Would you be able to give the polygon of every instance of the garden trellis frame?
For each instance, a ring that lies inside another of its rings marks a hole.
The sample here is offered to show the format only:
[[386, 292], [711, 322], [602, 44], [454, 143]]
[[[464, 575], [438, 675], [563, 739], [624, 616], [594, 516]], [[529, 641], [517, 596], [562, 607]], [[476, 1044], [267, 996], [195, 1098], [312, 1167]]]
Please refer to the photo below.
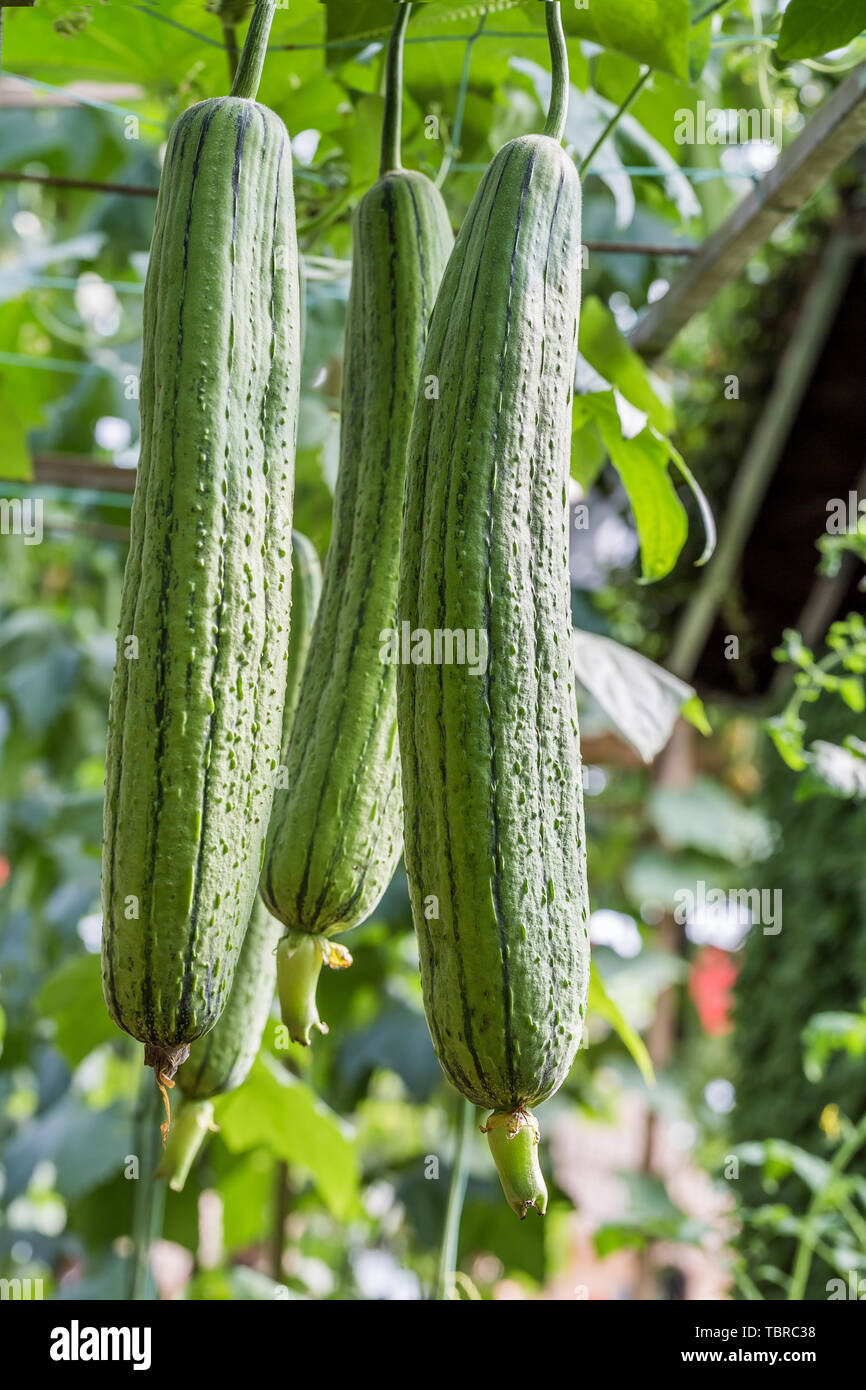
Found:
[[[584, 243], [589, 252], [601, 255], [639, 255], [678, 258], [688, 262], [662, 298], [648, 307], [628, 337], [633, 347], [649, 360], [661, 356], [682, 328], [730, 283], [784, 220], [797, 214], [806, 202], [866, 139], [866, 62], [842, 81], [765, 177], [752, 176], [753, 189], [700, 248], [684, 243], [663, 244], [590, 240]], [[135, 468], [116, 467], [85, 456], [36, 455], [33, 459], [34, 481], [57, 495], [108, 492], [128, 497], [134, 488]], [[473, 172], [477, 167], [454, 160], [469, 83], [473, 47], [487, 39], [514, 38], [516, 33], [485, 28], [486, 13], [470, 35], [434, 34], [408, 37], [408, 43], [438, 44], [462, 41], [466, 51], [455, 106], [455, 129], [443, 162], [449, 172]], [[0, 107], [13, 105], [10, 83], [20, 83], [33, 97], [15, 104], [33, 108], [61, 103], [97, 107], [125, 117], [135, 114], [96, 97], [13, 74], [0, 77]], [[134, 197], [156, 198], [157, 188], [0, 170], [0, 183], [27, 183]], [[0, 351], [0, 364], [64, 371], [74, 374], [113, 370], [92, 362], [61, 361]], [[347, 47], [361, 51], [372, 42], [385, 41], [382, 35], [301, 45], [271, 43], [271, 52]], [[228, 50], [227, 42], [195, 31], [141, 4], [137, 9], [210, 45]], [[641, 178], [665, 178], [669, 171], [651, 166], [628, 166], [623, 172]], [[724, 170], [683, 170], [685, 176], [731, 178]], [[547, 41], [545, 29], [520, 31], [519, 39]], [[755, 43], [755, 35], [744, 34], [742, 44]], [[0, 489], [7, 492], [9, 485], [0, 478]], [[721, 6], [710, 5], [707, 14]]]

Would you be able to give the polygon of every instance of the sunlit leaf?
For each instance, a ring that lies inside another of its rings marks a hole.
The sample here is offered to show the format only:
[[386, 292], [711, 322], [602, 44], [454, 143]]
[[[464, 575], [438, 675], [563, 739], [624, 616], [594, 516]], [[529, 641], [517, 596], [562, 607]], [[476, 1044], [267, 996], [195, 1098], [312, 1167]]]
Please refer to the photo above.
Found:
[[639, 1070], [647, 1086], [654, 1087], [656, 1083], [653, 1065], [647, 1048], [640, 1036], [624, 1017], [620, 1009], [607, 993], [594, 962], [591, 966], [588, 1002], [588, 1011], [605, 1019], [610, 1025], [628, 1051]]
[[678, 718], [694, 700], [702, 708], [692, 688], [642, 655], [606, 636], [574, 628], [573, 633], [573, 651], [575, 676], [590, 692], [617, 728], [647, 763], [651, 762], [668, 742]]
[[340, 1219], [346, 1219], [354, 1209], [357, 1199], [359, 1174], [356, 1155], [346, 1125], [304, 1084], [263, 1059], [259, 1059], [242, 1088], [217, 1100], [216, 1115], [224, 1143], [235, 1153], [262, 1145], [287, 1162], [298, 1165], [309, 1174], [330, 1211]]

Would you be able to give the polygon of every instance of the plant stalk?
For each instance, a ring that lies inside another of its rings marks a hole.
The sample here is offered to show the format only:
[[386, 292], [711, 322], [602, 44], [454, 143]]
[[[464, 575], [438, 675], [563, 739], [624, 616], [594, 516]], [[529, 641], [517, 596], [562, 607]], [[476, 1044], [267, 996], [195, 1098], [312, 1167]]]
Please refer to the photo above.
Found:
[[472, 54], [475, 44], [484, 30], [488, 13], [486, 5], [481, 14], [477, 28], [466, 40], [466, 46], [455, 108], [452, 128], [447, 150], [435, 180], [436, 187], [441, 189], [455, 161], [461, 138], [468, 88]]
[[645, 86], [653, 71], [652, 67], [647, 67], [623, 101], [618, 109], [612, 116], [587, 154], [580, 163], [578, 172], [582, 178], [589, 169], [593, 159], [615, 129]]
[[400, 3], [388, 44], [385, 86], [385, 102], [379, 175], [383, 178], [387, 173], [401, 169], [401, 136], [404, 40], [412, 8], [411, 3]]
[[238, 45], [236, 28], [233, 22], [223, 20], [222, 23], [224, 40], [229, 68], [230, 81], [234, 81], [238, 68], [240, 52]]
[[[818, 1230], [817, 1219], [824, 1205], [826, 1187], [814, 1193], [807, 1210], [797, 1251], [791, 1283], [787, 1301], [804, 1301], [805, 1294], [814, 1254], [820, 1239]], [[866, 1112], [858, 1125], [852, 1128], [848, 1136], [840, 1145], [830, 1164], [830, 1169], [834, 1178], [844, 1172], [851, 1160], [866, 1142]]]
[[166, 1190], [166, 1183], [154, 1180], [163, 1103], [159, 1091], [154, 1085], [152, 1072], [148, 1069], [143, 1082], [135, 1118], [135, 1151], [139, 1158], [139, 1174], [133, 1188], [132, 1240], [133, 1246], [129, 1272], [129, 1301], [152, 1301], [154, 1297], [150, 1276], [150, 1254], [153, 1243], [159, 1236], [162, 1228]]
[[249, 25], [240, 59], [231, 89], [231, 95], [242, 98], [255, 99], [257, 94], [267, 51], [269, 37], [275, 9], [275, 0], [256, 0], [254, 11]]
[[543, 134], [561, 142], [564, 135], [569, 103], [569, 62], [559, 0], [552, 3], [546, 0], [545, 7], [547, 31], [551, 56], [552, 86], [551, 99]]
[[469, 1138], [472, 1130], [475, 1107], [461, 1096], [458, 1105], [455, 1136], [455, 1144], [450, 1185], [437, 1272], [435, 1300], [440, 1301], [450, 1301], [456, 1297], [454, 1276], [457, 1260], [460, 1225], [468, 1178]]

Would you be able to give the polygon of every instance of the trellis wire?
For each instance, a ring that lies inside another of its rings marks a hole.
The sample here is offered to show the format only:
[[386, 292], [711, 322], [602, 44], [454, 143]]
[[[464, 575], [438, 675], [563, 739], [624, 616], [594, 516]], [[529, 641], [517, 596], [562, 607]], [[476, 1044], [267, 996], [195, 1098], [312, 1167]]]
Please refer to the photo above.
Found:
[[[483, 39], [547, 40], [546, 30], [492, 30], [485, 27], [488, 10], [486, 6], [474, 31], [468, 35], [438, 34], [407, 36], [407, 43], [461, 42], [467, 46], [457, 98], [452, 136], [436, 181], [441, 184], [449, 172], [483, 173], [488, 165], [460, 162], [453, 158], [462, 130], [462, 116], [468, 89], [471, 58], [474, 45]], [[665, 179], [678, 173], [696, 183], [718, 178], [759, 182], [761, 175], [756, 171], [729, 172], [724, 169], [648, 166], [623, 166], [618, 171], [630, 177]], [[75, 105], [101, 110], [124, 119], [133, 118], [150, 127], [163, 130], [164, 124], [108, 103], [18, 74], [7, 74], [32, 87], [61, 94]], [[122, 373], [99, 364], [0, 352], [0, 363], [85, 375], [99, 370], [118, 377]], [[92, 189], [136, 196], [155, 196], [156, 190], [139, 186], [101, 185], [95, 181], [64, 179], [58, 176], [16, 175], [14, 171], [0, 171], [0, 179]], [[694, 255], [695, 247], [651, 247], [601, 242], [601, 253], [671, 255]], [[359, 52], [371, 47], [370, 40], [358, 38], [305, 44], [270, 44], [271, 52], [347, 48], [357, 48]], [[208, 46], [225, 49], [224, 40], [201, 34], [140, 3], [131, 7], [174, 27]], [[77, 288], [78, 282], [72, 278], [44, 276], [29, 282], [33, 285], [61, 288]], [[738, 42], [745, 46], [770, 36], [744, 35], [724, 36], [725, 46]], [[141, 294], [144, 286], [128, 282], [106, 282], [120, 293]], [[694, 25], [723, 7], [729, 0], [716, 0], [693, 21]], [[611, 172], [590, 167], [583, 170], [585, 176]], [[646, 70], [640, 85], [650, 76], [651, 70]]]
[[[34, 481], [38, 486], [40, 495], [44, 494], [47, 500], [53, 498], [79, 507], [106, 506], [119, 510], [132, 509], [133, 493], [115, 491], [108, 488], [104, 489], [84, 488], [45, 482], [38, 480], [21, 480], [0, 478], [0, 496], [27, 498], [32, 495]], [[116, 464], [107, 461], [104, 465], [107, 476], [120, 470]]]
[[134, 119], [142, 124], [161, 131], [165, 130], [165, 123], [153, 120], [138, 113], [126, 110], [112, 103], [100, 101], [99, 99], [87, 97], [80, 93], [71, 93], [69, 89], [20, 74], [6, 71], [3, 76], [23, 83], [39, 90], [63, 95], [70, 104], [101, 110], [125, 120]]
[[455, 162], [454, 157], [459, 147], [468, 89], [472, 54], [475, 45], [482, 36], [485, 26], [488, 12], [485, 6], [475, 31], [467, 40], [458, 91], [450, 140], [435, 181], [437, 187], [441, 188]]

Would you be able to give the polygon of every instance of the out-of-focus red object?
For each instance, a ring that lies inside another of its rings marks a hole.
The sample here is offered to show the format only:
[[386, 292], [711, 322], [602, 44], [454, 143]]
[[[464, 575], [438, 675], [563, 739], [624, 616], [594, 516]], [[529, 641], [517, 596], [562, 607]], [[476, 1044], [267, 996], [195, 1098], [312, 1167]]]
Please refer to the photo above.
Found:
[[731, 954], [717, 947], [707, 946], [701, 948], [692, 962], [689, 978], [689, 994], [696, 1008], [702, 1028], [711, 1036], [721, 1036], [731, 1031], [732, 991], [738, 972], [738, 966]]
[[0, 890], [4, 887], [9, 880], [10, 872], [10, 865], [8, 859], [4, 856], [0, 854]]

